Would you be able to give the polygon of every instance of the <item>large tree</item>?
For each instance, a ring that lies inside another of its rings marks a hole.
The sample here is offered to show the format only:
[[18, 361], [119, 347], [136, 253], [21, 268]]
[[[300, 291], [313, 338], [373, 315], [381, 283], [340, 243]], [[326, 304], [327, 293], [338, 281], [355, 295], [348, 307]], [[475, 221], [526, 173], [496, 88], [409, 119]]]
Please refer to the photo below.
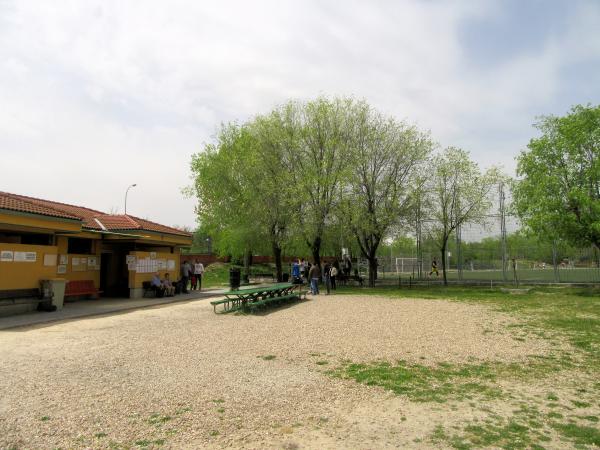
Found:
[[215, 243], [220, 252], [244, 257], [247, 264], [252, 250], [264, 250], [267, 242], [273, 252], [276, 263], [278, 279], [282, 276], [281, 247], [289, 214], [285, 202], [288, 197], [286, 188], [289, 184], [286, 180], [287, 170], [283, 166], [278, 154], [265, 144], [265, 140], [261, 133], [269, 133], [268, 119], [257, 120], [253, 123], [242, 126], [234, 124], [223, 126], [218, 135], [217, 143], [207, 145], [202, 153], [194, 155], [192, 159], [192, 171], [195, 180], [194, 193], [198, 199], [197, 211], [203, 228], [216, 238]]
[[369, 262], [369, 286], [374, 286], [377, 269], [377, 251], [382, 240], [394, 225], [398, 225], [409, 217], [411, 208], [411, 195], [415, 186], [415, 177], [418, 168], [429, 155], [432, 145], [428, 137], [413, 127], [384, 116], [373, 110], [365, 103], [358, 103], [352, 110], [352, 133], [350, 137], [350, 145], [352, 161], [346, 199], [347, 215], [350, 225], [362, 254]]
[[565, 117], [545, 116], [534, 126], [543, 134], [528, 143], [528, 150], [523, 151], [518, 158], [517, 175], [522, 178], [514, 184], [514, 202], [518, 215], [527, 226], [541, 237], [548, 239], [564, 238], [575, 245], [593, 245], [600, 249], [600, 106], [583, 106], [577, 105]]
[[491, 205], [490, 197], [492, 190], [496, 189], [501, 178], [497, 168], [492, 168], [482, 173], [476, 163], [471, 160], [467, 152], [450, 146], [432, 160], [428, 188], [425, 194], [428, 211], [431, 220], [427, 232], [435, 242], [440, 252], [444, 284], [447, 285], [446, 261], [449, 237], [460, 226], [467, 223], [484, 225], [487, 221], [487, 214]]
[[287, 156], [290, 166], [294, 189], [296, 229], [302, 235], [311, 252], [315, 264], [320, 265], [322, 241], [327, 226], [331, 224], [333, 212], [340, 200], [342, 187], [346, 180], [346, 169], [352, 161], [348, 148], [348, 137], [349, 131], [348, 113], [355, 102], [351, 99], [329, 99], [322, 97], [306, 103], [290, 103], [279, 109], [279, 114], [283, 121], [286, 139]]

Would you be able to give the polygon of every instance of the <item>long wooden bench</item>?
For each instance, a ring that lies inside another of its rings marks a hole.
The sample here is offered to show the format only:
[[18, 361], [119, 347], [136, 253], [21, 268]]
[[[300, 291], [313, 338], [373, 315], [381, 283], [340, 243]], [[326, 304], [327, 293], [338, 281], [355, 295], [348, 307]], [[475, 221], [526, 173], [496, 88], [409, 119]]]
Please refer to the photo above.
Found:
[[67, 282], [64, 297], [66, 298], [68, 297], [94, 295], [96, 298], [103, 292], [98, 289], [94, 287], [93, 280], [73, 280]]
[[38, 303], [38, 309], [49, 311], [57, 309], [51, 304], [52, 300], [51, 298], [45, 298], [40, 294], [40, 290], [36, 288], [30, 289], [0, 290], [0, 306], [8, 306]]

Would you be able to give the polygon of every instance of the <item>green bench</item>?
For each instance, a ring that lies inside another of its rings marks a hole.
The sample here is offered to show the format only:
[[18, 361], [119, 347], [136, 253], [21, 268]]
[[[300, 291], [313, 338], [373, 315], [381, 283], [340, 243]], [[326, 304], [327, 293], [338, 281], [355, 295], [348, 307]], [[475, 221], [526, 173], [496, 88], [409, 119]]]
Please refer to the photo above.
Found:
[[259, 309], [268, 305], [272, 303], [276, 304], [288, 300], [296, 299], [300, 299], [300, 296], [297, 294], [291, 294], [287, 295], [266, 298], [262, 300], [253, 302], [247, 304], [247, 308], [252, 311], [256, 309]]
[[270, 304], [274, 304], [289, 300], [306, 298], [307, 291], [300, 286], [287, 283], [260, 287], [249, 289], [243, 289], [226, 292], [224, 299], [216, 300], [209, 302], [213, 307], [214, 312], [217, 313], [217, 307], [222, 306], [222, 313], [226, 313], [241, 310], [253, 311], [259, 308], [265, 307]]

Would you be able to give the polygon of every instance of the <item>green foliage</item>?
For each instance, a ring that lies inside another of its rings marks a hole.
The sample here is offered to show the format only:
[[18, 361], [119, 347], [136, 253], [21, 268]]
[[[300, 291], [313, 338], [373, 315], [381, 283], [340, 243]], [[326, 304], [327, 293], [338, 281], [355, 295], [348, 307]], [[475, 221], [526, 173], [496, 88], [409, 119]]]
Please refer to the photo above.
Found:
[[495, 167], [482, 174], [476, 163], [471, 160], [467, 152], [457, 148], [450, 147], [433, 159], [430, 174], [424, 183], [425, 192], [421, 193], [419, 200], [419, 210], [424, 208], [433, 221], [425, 231], [427, 236], [435, 242], [437, 247], [440, 251], [440, 261], [443, 273], [444, 283], [447, 284], [446, 265], [446, 253], [450, 236], [458, 227], [466, 223], [477, 224], [485, 224], [487, 212], [491, 206], [490, 195], [492, 191], [503, 178]]
[[353, 126], [348, 139], [348, 147], [353, 163], [349, 172], [349, 181], [345, 196], [343, 216], [348, 223], [355, 237], [363, 256], [369, 260], [369, 285], [374, 286], [377, 250], [382, 240], [390, 231], [393, 226], [399, 226], [412, 217], [412, 203], [415, 186], [414, 181], [420, 169], [429, 155], [433, 146], [428, 136], [420, 132], [415, 128], [382, 115], [372, 110], [366, 103], [358, 103], [350, 115]]
[[542, 133], [541, 137], [532, 139], [528, 145], [528, 150], [522, 152], [518, 158], [517, 174], [523, 178], [515, 184], [514, 189], [516, 210], [525, 224], [536, 233], [549, 239], [564, 238], [575, 244], [583, 245], [588, 244], [600, 246], [600, 107], [576, 105], [565, 117], [543, 116], [535, 126]]

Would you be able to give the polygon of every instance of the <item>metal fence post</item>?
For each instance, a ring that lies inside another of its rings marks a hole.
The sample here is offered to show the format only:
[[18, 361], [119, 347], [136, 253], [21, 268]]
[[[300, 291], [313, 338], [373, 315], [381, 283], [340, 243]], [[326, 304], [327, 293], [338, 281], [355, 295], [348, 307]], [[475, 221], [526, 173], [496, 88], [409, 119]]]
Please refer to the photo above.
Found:
[[557, 248], [555, 239], [552, 244], [552, 257], [553, 263], [554, 277], [554, 281], [558, 283], [560, 281], [558, 269], [557, 252]]
[[456, 259], [458, 279], [460, 281], [464, 280], [463, 279], [462, 257], [461, 248], [461, 227], [459, 224], [456, 229]]

